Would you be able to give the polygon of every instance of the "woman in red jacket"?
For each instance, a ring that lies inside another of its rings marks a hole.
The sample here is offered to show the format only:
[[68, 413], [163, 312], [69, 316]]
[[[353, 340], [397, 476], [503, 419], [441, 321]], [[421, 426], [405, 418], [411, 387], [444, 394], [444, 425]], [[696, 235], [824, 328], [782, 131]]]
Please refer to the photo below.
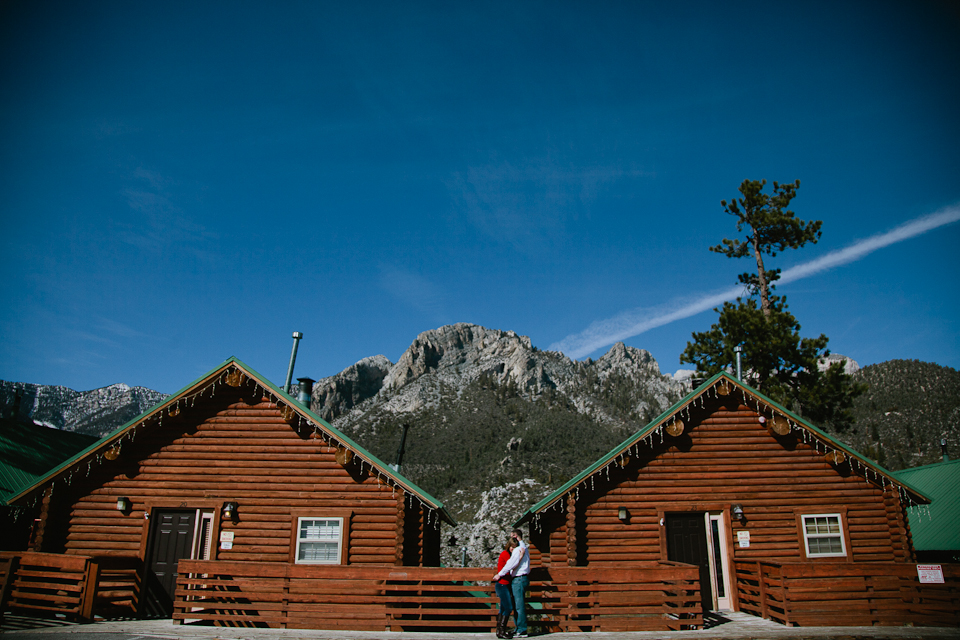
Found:
[[[508, 632], [507, 627], [511, 614], [514, 610], [511, 583], [512, 579], [511, 575], [505, 575], [495, 582], [495, 591], [500, 600], [496, 632], [497, 638], [506, 639], [512, 638], [512, 633]], [[498, 575], [511, 556], [513, 549], [517, 546], [517, 542], [512, 536], [505, 546], [498, 559], [497, 569]]]

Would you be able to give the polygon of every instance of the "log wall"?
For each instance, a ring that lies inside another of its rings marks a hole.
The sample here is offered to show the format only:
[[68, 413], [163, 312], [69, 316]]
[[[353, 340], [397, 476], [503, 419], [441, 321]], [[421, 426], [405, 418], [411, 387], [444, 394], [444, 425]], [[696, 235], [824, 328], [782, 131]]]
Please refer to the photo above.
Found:
[[[220, 385], [213, 394], [189, 400], [176, 417], [166, 413], [159, 424], [145, 424], [113, 463], [80, 468], [68, 482], [57, 482], [50, 520], [45, 528], [45, 550], [110, 559], [120, 567], [141, 566], [147, 553], [148, 516], [158, 509], [202, 509], [214, 512], [211, 560], [293, 563], [296, 516], [342, 516], [350, 538], [344, 545], [344, 565], [390, 565], [439, 561], [439, 526], [417, 499], [404, 499], [404, 493], [378, 481], [376, 471], [356, 459], [343, 465], [337, 460], [337, 448], [294, 414], [291, 423], [285, 422], [281, 409], [267, 398], [250, 398], [251, 390]], [[120, 569], [109, 575], [110, 601], [135, 607], [139, 588], [136, 573]], [[224, 501], [238, 502], [237, 516], [231, 521], [220, 517]], [[232, 549], [218, 549], [219, 532], [234, 533]], [[119, 496], [130, 498], [133, 507], [125, 513], [116, 509]], [[435, 550], [422, 548], [424, 536]]]
[[[724, 512], [728, 535], [726, 543], [730, 561], [761, 560], [785, 562], [806, 560], [798, 518], [798, 514], [841, 513], [847, 538], [847, 561], [862, 562], [912, 561], [912, 549], [905, 509], [891, 484], [885, 490], [852, 471], [849, 462], [833, 466], [825, 458], [824, 449], [795, 435], [775, 436], [758, 420], [759, 414], [738, 400], [704, 398], [704, 407], [684, 416], [685, 430], [679, 437], [655, 436], [654, 447], [647, 443], [634, 450], [623, 468], [615, 463], [580, 485], [572, 501], [563, 498], [540, 516], [540, 526], [546, 529], [537, 540], [549, 543], [549, 553], [543, 553], [552, 567], [566, 563], [594, 566], [618, 566], [624, 562], [667, 561], [664, 529], [660, 522], [666, 513], [689, 511]], [[734, 503], [741, 504], [747, 519], [742, 523], [729, 517], [729, 509]], [[750, 531], [750, 547], [736, 546], [737, 531]], [[618, 520], [618, 508], [624, 505], [630, 514], [626, 523]]]

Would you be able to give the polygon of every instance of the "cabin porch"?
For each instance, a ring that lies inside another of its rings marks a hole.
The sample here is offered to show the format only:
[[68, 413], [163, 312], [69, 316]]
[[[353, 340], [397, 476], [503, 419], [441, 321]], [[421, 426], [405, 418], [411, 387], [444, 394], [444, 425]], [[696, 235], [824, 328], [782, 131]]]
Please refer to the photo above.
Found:
[[960, 627], [960, 564], [937, 565], [942, 573], [943, 583], [920, 582], [917, 563], [851, 563], [735, 561], [735, 568], [739, 610], [789, 626], [811, 626], [828, 623], [835, 626], [927, 626]]
[[[220, 626], [244, 626], [405, 631], [493, 631], [498, 603], [490, 579], [494, 570], [486, 568], [304, 566], [263, 563], [200, 561], [181, 561], [174, 613], [174, 620], [204, 620]], [[532, 570], [527, 623], [538, 632], [565, 631], [633, 631], [693, 629], [703, 627], [697, 567], [675, 563], [655, 563], [628, 569], [594, 569], [586, 567], [538, 568]]]
[[[494, 629], [497, 600], [489, 581], [491, 569], [385, 566], [312, 566], [271, 563], [181, 560], [172, 619], [178, 622], [204, 622], [215, 626], [390, 631], [488, 631]], [[735, 562], [738, 611], [789, 626], [960, 626], [960, 565], [938, 564], [944, 583], [920, 582], [917, 563], [838, 563], [741, 561]], [[532, 572], [527, 614], [531, 628], [539, 632], [616, 631], [660, 631], [704, 628], [697, 567], [669, 562], [623, 568], [537, 567]], [[0, 610], [39, 615], [65, 614], [77, 620], [89, 620], [111, 601], [97, 561], [80, 556], [26, 553], [4, 553], [0, 567]]]

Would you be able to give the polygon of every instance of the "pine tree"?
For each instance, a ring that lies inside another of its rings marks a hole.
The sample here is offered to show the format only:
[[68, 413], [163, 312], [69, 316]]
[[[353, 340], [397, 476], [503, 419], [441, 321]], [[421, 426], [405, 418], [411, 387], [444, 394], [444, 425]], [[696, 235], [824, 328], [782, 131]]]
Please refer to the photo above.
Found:
[[820, 239], [822, 221], [807, 222], [797, 219], [792, 211], [786, 209], [796, 194], [800, 181], [782, 185], [774, 180], [772, 196], [762, 192], [767, 180], [757, 181], [744, 180], [739, 189], [742, 197], [728, 202], [722, 199], [721, 204], [727, 213], [737, 218], [737, 230], [742, 233], [745, 227], [749, 229], [744, 239], [723, 239], [721, 244], [710, 247], [710, 251], [718, 252], [733, 258], [754, 257], [757, 267], [757, 274], [746, 272], [737, 278], [753, 294], [759, 293], [764, 316], [769, 316], [771, 312], [770, 292], [775, 281], [779, 279], [780, 269], [766, 271], [762, 254], [774, 256], [788, 248], [798, 249], [808, 242], [816, 243]]
[[774, 182], [772, 196], [762, 192], [767, 181], [744, 181], [740, 187], [741, 199], [721, 202], [726, 212], [737, 217], [737, 231], [747, 233], [743, 239], [726, 239], [709, 250], [736, 258], [753, 257], [758, 271], [739, 274], [738, 279], [749, 295], [715, 309], [719, 314], [718, 321], [707, 332], [695, 332], [680, 358], [681, 362], [694, 363], [702, 373], [711, 375], [728, 369], [735, 360], [735, 347], [742, 346], [745, 365], [744, 381], [795, 412], [821, 425], [843, 430], [852, 423], [850, 409], [854, 398], [865, 390], [863, 386], [855, 384], [839, 362], [821, 372], [820, 365], [829, 354], [827, 337], [801, 338], [799, 321], [788, 311], [786, 299], [773, 293], [780, 269], [766, 270], [763, 257], [818, 241], [822, 221], [801, 221], [787, 208], [799, 187], [799, 181], [784, 185]]

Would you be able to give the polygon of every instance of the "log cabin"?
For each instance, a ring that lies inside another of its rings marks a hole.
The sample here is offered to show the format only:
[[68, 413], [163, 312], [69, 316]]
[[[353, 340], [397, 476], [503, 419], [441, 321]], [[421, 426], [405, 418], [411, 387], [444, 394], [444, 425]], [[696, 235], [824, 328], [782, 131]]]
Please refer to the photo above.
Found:
[[699, 565], [703, 610], [738, 610], [736, 563], [745, 561], [823, 563], [908, 563], [915, 560], [906, 507], [930, 503], [925, 495], [790, 411], [726, 373], [715, 375], [648, 425], [523, 514], [515, 525], [529, 525], [532, 563], [544, 566], [626, 567], [653, 562], [680, 562]]
[[442, 504], [238, 359], [231, 358], [122, 427], [72, 457], [9, 499], [8, 503], [37, 511], [37, 522], [30, 551], [92, 557], [101, 567], [96, 613], [170, 615], [180, 559], [282, 563], [294, 565], [440, 566], [440, 522], [455, 524]]

